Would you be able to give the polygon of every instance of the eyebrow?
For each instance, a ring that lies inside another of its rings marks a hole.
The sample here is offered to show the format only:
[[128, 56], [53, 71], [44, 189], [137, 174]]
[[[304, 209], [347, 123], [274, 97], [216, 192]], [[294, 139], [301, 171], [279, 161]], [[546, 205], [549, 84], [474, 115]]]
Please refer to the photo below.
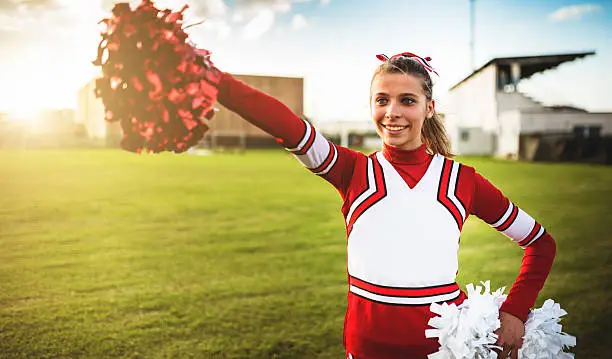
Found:
[[[418, 95], [413, 93], [402, 93], [398, 95], [401, 96], [409, 96], [418, 97]], [[379, 92], [374, 95], [377, 96], [381, 95], [390, 96], [387, 93], [383, 92]]]

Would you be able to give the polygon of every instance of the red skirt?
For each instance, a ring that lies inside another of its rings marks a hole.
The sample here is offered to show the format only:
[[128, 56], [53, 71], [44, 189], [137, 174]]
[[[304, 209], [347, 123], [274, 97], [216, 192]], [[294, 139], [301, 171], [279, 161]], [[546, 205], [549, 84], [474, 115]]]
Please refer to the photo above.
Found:
[[[429, 328], [428, 323], [429, 319], [438, 315], [429, 311], [430, 304], [413, 306], [385, 304], [372, 301], [349, 292], [348, 299], [348, 306], [345, 318], [344, 333], [344, 344], [348, 358], [359, 359], [427, 359], [427, 355], [437, 352], [439, 348], [438, 338], [425, 338], [425, 330]], [[467, 297], [462, 290], [456, 299], [446, 302], [458, 304], [462, 303]]]

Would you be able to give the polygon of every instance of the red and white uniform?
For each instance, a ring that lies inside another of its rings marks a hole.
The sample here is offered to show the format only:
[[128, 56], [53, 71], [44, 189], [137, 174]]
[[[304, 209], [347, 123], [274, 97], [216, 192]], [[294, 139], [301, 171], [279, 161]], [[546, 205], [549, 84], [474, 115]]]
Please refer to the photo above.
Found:
[[470, 214], [474, 214], [510, 238], [525, 250], [520, 273], [501, 309], [525, 321], [550, 270], [555, 254], [555, 242], [539, 223], [506, 198], [500, 191], [470, 167], [439, 155], [428, 154], [424, 145], [413, 151], [404, 151], [388, 146], [369, 156], [334, 144], [327, 140], [309, 123], [300, 119], [279, 101], [225, 74], [219, 85], [219, 102], [272, 135], [306, 167], [332, 184], [340, 193], [344, 202], [342, 208], [347, 230], [347, 266], [349, 287], [347, 312], [345, 317], [344, 342], [348, 355], [358, 359], [424, 358], [438, 349], [436, 339], [426, 339], [424, 334], [428, 320], [435, 315], [428, 310], [432, 302], [462, 302], [466, 297], [454, 281], [458, 271], [457, 254], [463, 225]]

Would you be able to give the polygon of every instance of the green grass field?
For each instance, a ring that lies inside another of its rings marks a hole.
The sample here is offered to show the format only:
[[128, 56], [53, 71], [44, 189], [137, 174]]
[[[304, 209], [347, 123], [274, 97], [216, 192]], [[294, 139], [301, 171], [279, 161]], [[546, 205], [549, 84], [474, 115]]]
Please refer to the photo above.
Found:
[[[345, 240], [340, 198], [331, 185], [304, 170], [295, 159], [279, 150], [208, 156], [170, 155], [136, 155], [116, 150], [63, 151], [4, 151], [0, 151], [0, 358], [343, 358], [342, 329], [347, 292]], [[536, 305], [546, 298], [556, 299], [570, 314], [563, 322], [565, 331], [578, 337], [577, 358], [610, 358], [612, 284], [612, 168], [586, 165], [532, 164], [465, 158], [521, 207], [540, 221], [558, 242], [556, 263]], [[478, 219], [471, 218], [463, 230], [460, 255], [460, 285], [491, 278], [493, 287], [511, 286], [520, 266], [522, 250]]]

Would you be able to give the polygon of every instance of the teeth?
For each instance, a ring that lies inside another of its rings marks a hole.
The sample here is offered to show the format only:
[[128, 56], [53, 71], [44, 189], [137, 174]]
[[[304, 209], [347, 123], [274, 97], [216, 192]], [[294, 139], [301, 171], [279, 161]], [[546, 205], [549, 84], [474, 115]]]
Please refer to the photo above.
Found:
[[398, 126], [386, 125], [382, 125], [386, 128], [392, 131], [398, 131], [403, 129], [409, 126]]

